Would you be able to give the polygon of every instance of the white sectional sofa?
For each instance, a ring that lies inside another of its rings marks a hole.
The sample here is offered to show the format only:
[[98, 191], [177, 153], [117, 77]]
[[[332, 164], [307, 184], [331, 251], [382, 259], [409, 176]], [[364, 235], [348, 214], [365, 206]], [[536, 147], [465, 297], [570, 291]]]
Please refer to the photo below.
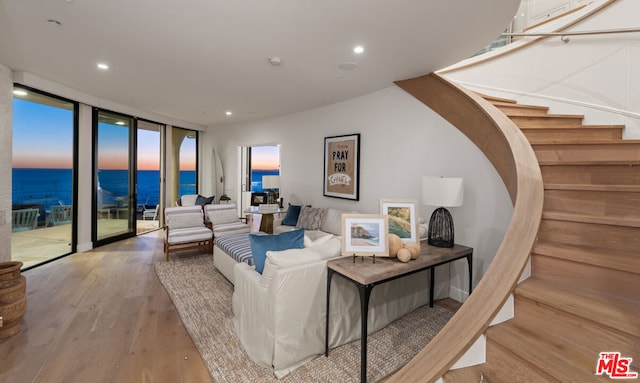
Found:
[[[235, 329], [241, 344], [251, 359], [260, 365], [272, 369], [277, 378], [281, 378], [306, 362], [324, 353], [327, 274], [326, 261], [340, 256], [341, 238], [333, 233], [315, 230], [306, 230], [304, 248], [267, 252], [263, 274], [258, 273], [254, 267], [244, 262], [236, 263], [234, 267], [234, 278], [233, 308]], [[394, 320], [428, 303], [428, 275], [426, 271], [377, 286], [372, 290], [369, 306], [368, 329], [370, 333], [379, 330]], [[332, 348], [360, 338], [360, 302], [356, 287], [342, 278], [332, 278], [329, 343]], [[326, 228], [340, 228], [341, 222], [323, 222], [327, 219], [340, 219], [341, 212], [333, 209], [330, 213], [327, 208], [320, 225]]]

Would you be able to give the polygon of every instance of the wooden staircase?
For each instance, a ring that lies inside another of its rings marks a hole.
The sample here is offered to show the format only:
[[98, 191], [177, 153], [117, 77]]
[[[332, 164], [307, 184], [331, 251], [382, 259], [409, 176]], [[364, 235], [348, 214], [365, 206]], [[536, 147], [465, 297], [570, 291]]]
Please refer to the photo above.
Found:
[[447, 383], [491, 382], [611, 382], [609, 375], [595, 375], [600, 352], [618, 352], [624, 357], [634, 359], [629, 370], [640, 373], [640, 140], [622, 140], [622, 125], [587, 126], [582, 124], [582, 116], [549, 114], [545, 107], [520, 105], [510, 100], [485, 97], [514, 121], [531, 143], [541, 168], [545, 188], [543, 217], [538, 233], [538, 240], [531, 252], [532, 277], [517, 286], [515, 292], [515, 318], [486, 330], [486, 364], [446, 372], [444, 379]]

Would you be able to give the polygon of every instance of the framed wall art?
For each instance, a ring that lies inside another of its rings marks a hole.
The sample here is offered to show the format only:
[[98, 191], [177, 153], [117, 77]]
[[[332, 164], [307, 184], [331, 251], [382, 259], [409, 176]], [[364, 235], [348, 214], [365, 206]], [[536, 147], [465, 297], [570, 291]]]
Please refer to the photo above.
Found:
[[380, 256], [389, 257], [388, 227], [388, 216], [371, 214], [342, 214], [342, 243], [341, 254], [347, 256]]
[[351, 134], [349, 135], [325, 137], [324, 144], [324, 196], [354, 200], [359, 200], [359, 167], [360, 145], [360, 134]]
[[418, 227], [419, 223], [417, 213], [417, 200], [406, 200], [380, 199], [380, 213], [388, 216], [388, 221], [389, 233], [398, 235], [404, 243], [411, 242], [419, 243], [418, 234]]

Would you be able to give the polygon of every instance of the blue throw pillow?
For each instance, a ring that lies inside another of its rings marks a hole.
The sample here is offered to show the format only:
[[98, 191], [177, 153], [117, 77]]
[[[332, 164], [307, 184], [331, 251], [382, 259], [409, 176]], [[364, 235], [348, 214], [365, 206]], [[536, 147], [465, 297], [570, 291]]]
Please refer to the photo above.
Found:
[[291, 249], [300, 249], [304, 248], [304, 229], [299, 229], [272, 235], [266, 234], [249, 234], [252, 251], [253, 260], [257, 271], [262, 275], [266, 258], [267, 251], [277, 251]]
[[289, 226], [296, 226], [301, 209], [301, 206], [295, 205], [291, 205], [289, 202], [289, 206], [286, 214], [284, 218], [281, 223], [282, 225]]

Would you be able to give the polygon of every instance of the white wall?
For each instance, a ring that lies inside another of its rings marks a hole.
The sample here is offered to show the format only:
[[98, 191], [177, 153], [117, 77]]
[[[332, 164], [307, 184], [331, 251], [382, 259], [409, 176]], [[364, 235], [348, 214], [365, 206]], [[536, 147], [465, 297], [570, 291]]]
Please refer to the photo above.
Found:
[[[512, 208], [508, 194], [498, 175], [484, 155], [461, 133], [424, 105], [394, 86], [383, 90], [351, 100], [299, 113], [276, 118], [209, 129], [202, 137], [202, 148], [214, 147], [221, 157], [226, 178], [225, 192], [238, 200], [238, 171], [237, 148], [243, 145], [247, 146], [274, 143], [281, 143], [281, 189], [285, 202], [302, 203], [320, 207], [333, 207], [356, 210], [363, 213], [378, 213], [380, 198], [421, 200], [421, 176], [450, 176], [463, 177], [465, 184], [465, 199], [463, 207], [451, 209], [456, 227], [456, 242], [474, 247], [474, 286], [487, 268], [500, 244], [512, 213]], [[323, 197], [323, 158], [324, 136], [361, 133], [360, 202]], [[436, 292], [440, 297], [450, 295], [457, 299], [464, 299], [468, 287], [466, 261], [459, 261], [451, 269], [451, 292], [445, 281], [449, 280], [446, 270], [438, 274], [439, 285]], [[201, 164], [201, 175], [211, 174], [210, 162], [205, 159]], [[427, 221], [433, 209], [420, 205], [420, 213]], [[211, 195], [211, 189], [202, 191]], [[212, 150], [202, 149], [206, 153]]]
[[10, 69], [0, 63], [0, 181], [0, 219], [0, 262], [11, 261], [11, 211], [12, 191], [11, 187], [12, 171], [12, 113], [13, 87], [12, 74]]
[[[468, 68], [444, 73], [445, 77], [482, 92], [515, 99], [523, 103], [550, 106], [550, 113], [567, 114], [585, 114], [584, 124], [622, 124], [627, 126], [624, 132], [624, 138], [640, 138], [640, 42], [640, 32], [632, 33], [585, 36], [570, 36], [568, 43], [561, 42], [560, 37], [552, 37], [495, 59]], [[595, 15], [570, 28], [569, 31], [585, 31], [630, 28], [639, 28], [640, 1], [635, 0], [618, 0]], [[557, 29], [564, 23], [594, 7], [595, 3], [582, 11], [549, 25]], [[469, 64], [482, 58], [477, 57], [453, 66]], [[511, 48], [507, 46], [490, 54], [494, 55]], [[543, 28], [534, 32], [545, 32]]]

